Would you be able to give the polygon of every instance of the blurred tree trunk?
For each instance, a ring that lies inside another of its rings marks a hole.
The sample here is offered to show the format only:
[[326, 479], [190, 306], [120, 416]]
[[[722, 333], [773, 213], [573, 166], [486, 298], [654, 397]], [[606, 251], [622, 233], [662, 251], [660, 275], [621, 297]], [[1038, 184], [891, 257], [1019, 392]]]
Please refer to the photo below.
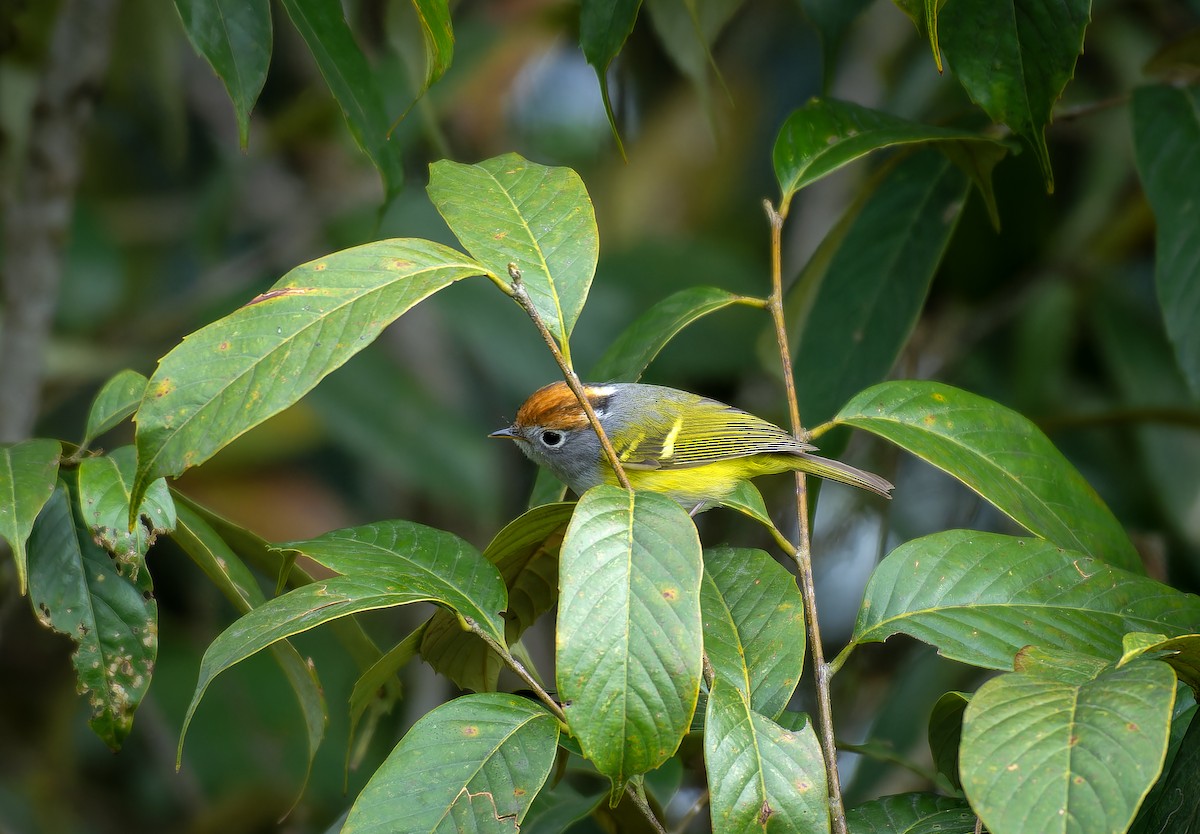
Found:
[[3, 229], [4, 261], [0, 268], [3, 309], [0, 315], [0, 442], [19, 441], [31, 435], [38, 414], [47, 343], [56, 305], [64, 256], [84, 150], [84, 137], [108, 62], [116, 0], [63, 0], [53, 31], [32, 111], [25, 156], [3, 193], [0, 219]]

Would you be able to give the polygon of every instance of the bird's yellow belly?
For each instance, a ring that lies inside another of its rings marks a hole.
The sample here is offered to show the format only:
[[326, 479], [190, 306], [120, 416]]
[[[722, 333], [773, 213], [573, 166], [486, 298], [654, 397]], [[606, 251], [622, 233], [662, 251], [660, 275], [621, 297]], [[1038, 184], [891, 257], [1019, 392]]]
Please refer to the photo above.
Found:
[[[731, 493], [739, 482], [765, 474], [779, 473], [794, 468], [796, 458], [788, 455], [758, 455], [749, 457], [721, 460], [695, 467], [672, 469], [626, 469], [625, 472], [633, 489], [663, 493], [686, 506], [719, 503]], [[617, 479], [611, 469], [605, 467], [604, 477], [607, 483], [617, 485]]]

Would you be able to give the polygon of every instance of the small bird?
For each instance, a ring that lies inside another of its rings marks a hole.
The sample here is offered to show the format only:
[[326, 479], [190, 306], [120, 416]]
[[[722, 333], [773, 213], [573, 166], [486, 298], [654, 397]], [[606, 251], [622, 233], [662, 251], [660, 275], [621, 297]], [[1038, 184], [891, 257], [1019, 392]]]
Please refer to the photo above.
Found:
[[[817, 447], [796, 440], [789, 432], [761, 418], [718, 401], [668, 387], [636, 383], [588, 384], [583, 389], [616, 453], [633, 489], [665, 493], [694, 514], [726, 499], [739, 482], [762, 475], [796, 470], [870, 490], [889, 498], [893, 485], [883, 478], [837, 461], [809, 454]], [[578, 400], [564, 381], [557, 381], [534, 392], [519, 409], [514, 423], [488, 436], [515, 440], [528, 458], [545, 467], [579, 495], [600, 483], [617, 484], [617, 479]]]

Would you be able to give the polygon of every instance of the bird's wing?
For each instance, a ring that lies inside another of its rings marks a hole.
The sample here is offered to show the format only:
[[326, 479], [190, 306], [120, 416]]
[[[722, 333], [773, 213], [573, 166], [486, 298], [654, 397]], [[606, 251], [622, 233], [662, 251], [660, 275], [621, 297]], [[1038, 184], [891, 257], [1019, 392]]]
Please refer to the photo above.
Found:
[[641, 428], [627, 432], [615, 449], [623, 466], [633, 469], [675, 469], [695, 467], [719, 461], [767, 453], [794, 454], [814, 450], [813, 446], [795, 440], [789, 433], [767, 421], [746, 412], [713, 400], [699, 398], [686, 408], [686, 416], [674, 411], [644, 414]]

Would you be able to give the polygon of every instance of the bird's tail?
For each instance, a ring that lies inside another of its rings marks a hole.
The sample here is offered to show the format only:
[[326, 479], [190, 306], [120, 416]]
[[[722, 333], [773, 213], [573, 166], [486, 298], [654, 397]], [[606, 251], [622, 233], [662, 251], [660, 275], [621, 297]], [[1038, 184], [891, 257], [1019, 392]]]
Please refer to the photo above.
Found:
[[801, 462], [796, 468], [809, 474], [869, 490], [890, 499], [893, 486], [889, 481], [875, 474], [862, 470], [839, 461], [805, 453], [797, 454]]

